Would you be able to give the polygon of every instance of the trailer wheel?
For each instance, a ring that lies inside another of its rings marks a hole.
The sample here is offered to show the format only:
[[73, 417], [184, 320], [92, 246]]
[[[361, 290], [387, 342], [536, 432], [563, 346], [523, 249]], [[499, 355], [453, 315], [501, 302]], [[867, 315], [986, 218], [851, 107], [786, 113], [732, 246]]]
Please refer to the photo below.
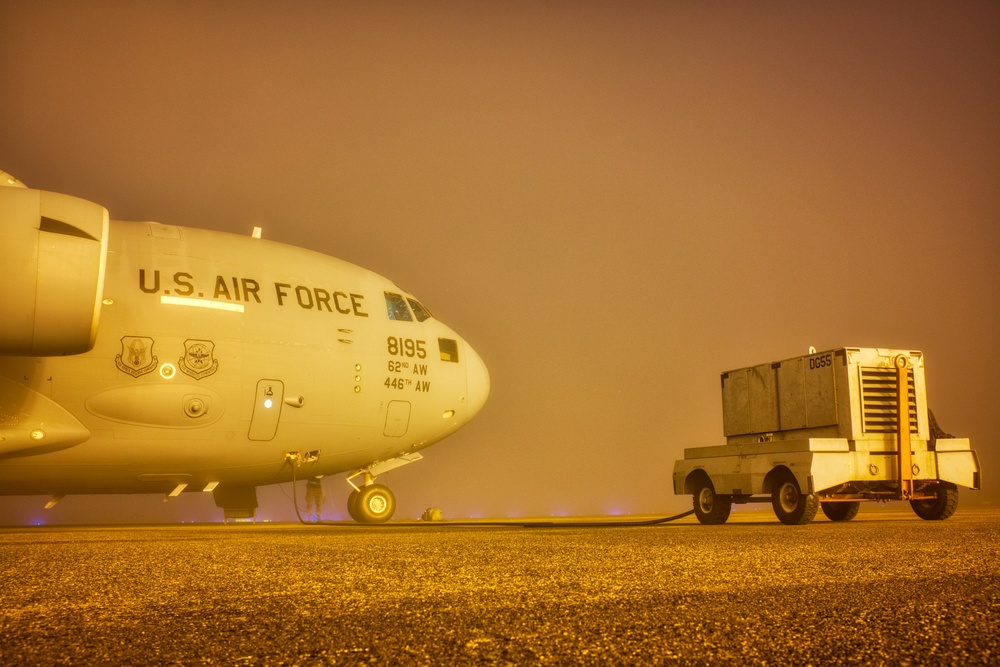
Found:
[[832, 521], [848, 521], [852, 519], [857, 515], [860, 508], [860, 502], [822, 502], [820, 506], [826, 517]]
[[695, 514], [701, 524], [708, 525], [716, 525], [725, 523], [730, 515], [732, 504], [731, 495], [716, 495], [714, 487], [709, 477], [705, 476], [698, 480], [693, 497], [693, 505]]
[[916, 500], [910, 501], [911, 506], [916, 514], [921, 518], [927, 520], [943, 520], [948, 518], [957, 510], [958, 500], [958, 488], [950, 483], [942, 482], [938, 484], [937, 498], [926, 500]]
[[814, 517], [819, 507], [819, 502], [817, 496], [803, 494], [794, 476], [786, 470], [776, 479], [772, 494], [772, 506], [776, 516], [783, 523], [787, 525], [801, 525], [809, 523]]

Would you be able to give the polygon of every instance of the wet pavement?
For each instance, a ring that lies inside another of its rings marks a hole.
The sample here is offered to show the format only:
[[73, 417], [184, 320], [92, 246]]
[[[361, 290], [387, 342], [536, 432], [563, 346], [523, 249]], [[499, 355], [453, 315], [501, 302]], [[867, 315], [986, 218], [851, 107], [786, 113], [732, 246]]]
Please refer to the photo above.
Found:
[[724, 526], [699, 526], [691, 518], [662, 526], [631, 528], [557, 528], [420, 526], [344, 527], [257, 524], [94, 528], [10, 528], [0, 530], [0, 665], [96, 664], [271, 665], [439, 664], [890, 665], [997, 665], [1000, 656], [1000, 512], [962, 510], [946, 522], [926, 522], [908, 513], [864, 513], [855, 521], [836, 524], [821, 519], [802, 527], [784, 526], [768, 515], [739, 516]]

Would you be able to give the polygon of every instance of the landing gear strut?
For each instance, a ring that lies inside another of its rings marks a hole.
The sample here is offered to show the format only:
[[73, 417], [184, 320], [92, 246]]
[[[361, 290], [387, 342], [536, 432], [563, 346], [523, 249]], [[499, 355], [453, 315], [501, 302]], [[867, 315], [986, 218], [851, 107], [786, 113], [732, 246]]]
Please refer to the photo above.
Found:
[[[401, 454], [395, 458], [376, 462], [364, 468], [356, 470], [348, 476], [347, 481], [354, 488], [348, 499], [348, 511], [352, 519], [360, 523], [383, 523], [389, 521], [395, 512], [396, 504], [394, 496], [386, 486], [374, 483], [376, 476], [423, 458], [419, 452]], [[363, 475], [364, 483], [361, 487], [357, 485], [351, 480]]]

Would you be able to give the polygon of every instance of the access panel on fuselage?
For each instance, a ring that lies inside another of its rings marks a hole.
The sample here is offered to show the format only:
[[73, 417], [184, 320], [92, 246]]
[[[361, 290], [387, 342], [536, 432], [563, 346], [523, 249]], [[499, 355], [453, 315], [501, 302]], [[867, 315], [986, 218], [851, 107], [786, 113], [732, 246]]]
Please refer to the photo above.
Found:
[[248, 439], [256, 441], [267, 441], [274, 438], [278, 426], [283, 400], [283, 384], [280, 380], [263, 379], [257, 382], [255, 395], [254, 408], [248, 435]]
[[408, 401], [401, 401], [396, 400], [388, 402], [385, 426], [384, 431], [384, 435], [390, 437], [401, 437], [406, 434], [409, 423], [411, 408], [411, 403]]

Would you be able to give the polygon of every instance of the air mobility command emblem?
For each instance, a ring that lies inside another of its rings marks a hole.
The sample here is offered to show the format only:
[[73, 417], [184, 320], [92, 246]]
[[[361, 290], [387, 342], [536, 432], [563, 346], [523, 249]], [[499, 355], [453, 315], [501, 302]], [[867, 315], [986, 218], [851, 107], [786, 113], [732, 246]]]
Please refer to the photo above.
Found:
[[116, 364], [119, 370], [136, 378], [153, 371], [157, 364], [158, 360], [156, 356], [152, 355], [153, 339], [148, 337], [125, 336], [121, 339], [122, 351], [116, 358]]
[[197, 380], [214, 374], [218, 370], [219, 361], [214, 358], [214, 343], [210, 341], [189, 339], [185, 341], [185, 355], [179, 359], [179, 367], [182, 372]]

